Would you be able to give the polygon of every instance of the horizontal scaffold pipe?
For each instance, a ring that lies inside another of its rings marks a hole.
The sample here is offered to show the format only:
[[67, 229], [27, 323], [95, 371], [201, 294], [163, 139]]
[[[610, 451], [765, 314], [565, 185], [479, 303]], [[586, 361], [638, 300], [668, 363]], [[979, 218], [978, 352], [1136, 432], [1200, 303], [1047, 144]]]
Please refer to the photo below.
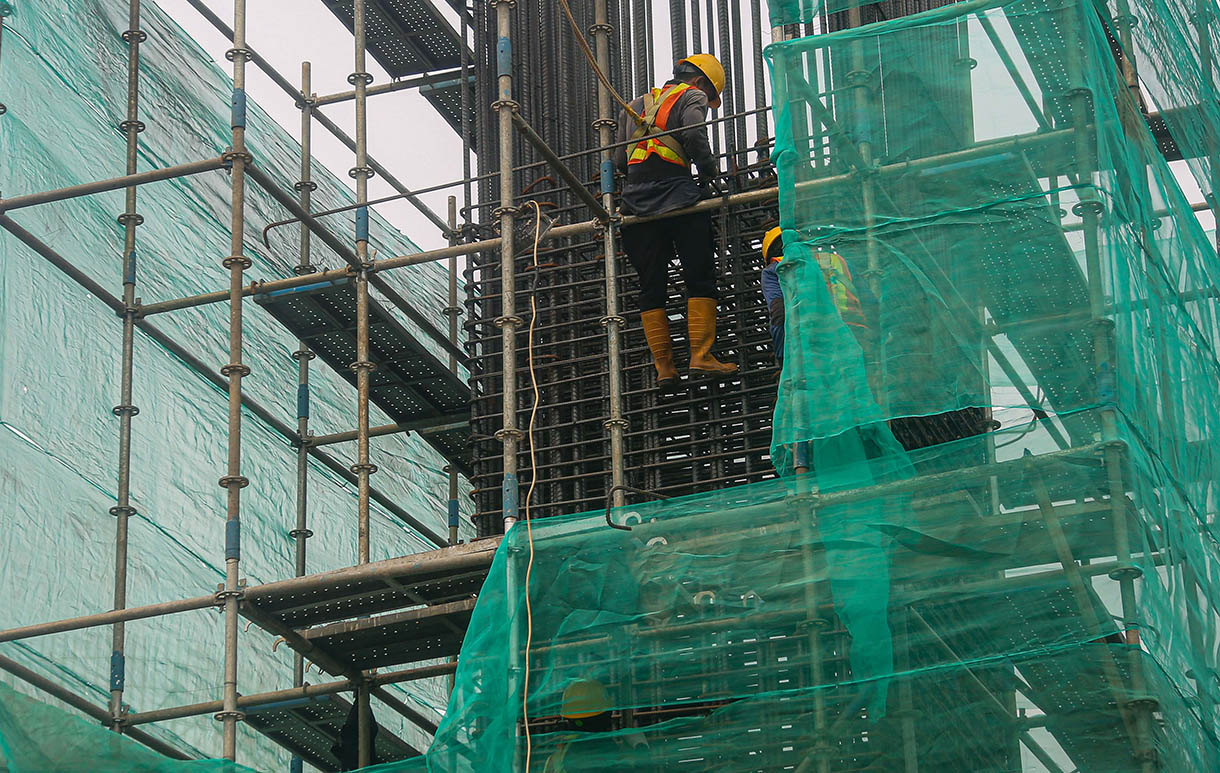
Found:
[[[0, 227], [6, 229], [33, 251], [55, 266], [119, 315], [125, 311], [122, 301], [113, 295], [69, 261], [6, 215], [0, 212]], [[137, 318], [135, 324], [143, 332], [201, 376], [220, 389], [227, 389], [227, 380], [175, 340], [145, 319]], [[389, 512], [417, 531], [422, 536], [439, 547], [447, 544], [447, 540], [442, 538], [404, 510], [386, 495], [374, 488], [370, 490], [371, 497]], [[301, 443], [297, 433], [251, 397], [242, 394], [242, 405], [256, 416], [267, 426], [293, 444]], [[308, 450], [309, 454], [350, 484], [356, 485], [356, 475], [322, 450], [311, 446]]]
[[[284, 701], [322, 696], [352, 691], [362, 683], [357, 680], [344, 679], [337, 681], [242, 696], [238, 697], [238, 708], [250, 708]], [[130, 726], [209, 714], [219, 711], [223, 708], [223, 701], [217, 700], [176, 707], [133, 713], [126, 716], [123, 725]], [[365, 679], [364, 683], [378, 686], [387, 684], [418, 680], [446, 675], [455, 671], [458, 664], [454, 662], [421, 667], [405, 670], [375, 674]]]
[[228, 167], [231, 162], [222, 156], [199, 161], [103, 180], [37, 193], [0, 199], [0, 212], [4, 212], [49, 203], [161, 181], [202, 173]]
[[[1075, 132], [1074, 128], [1046, 132], [1039, 132], [980, 143], [969, 148], [929, 157], [880, 166], [873, 170], [877, 175], [885, 176], [961, 162], [999, 153], [1038, 149], [1069, 141]], [[705, 200], [690, 207], [658, 215], [621, 217], [621, 225], [625, 226], [673, 218], [699, 212], [711, 212], [730, 207], [766, 202], [778, 198], [778, 187], [769, 187]], [[501, 241], [498, 237], [373, 261], [372, 271], [377, 272], [499, 249]], [[246, 295], [268, 293], [327, 282], [343, 281], [355, 274], [349, 269], [335, 269], [303, 275], [254, 283], [243, 290]], [[175, 310], [225, 301], [229, 298], [229, 291], [225, 290], [143, 305], [140, 312], [145, 316]], [[861, 174], [854, 172], [803, 181], [795, 185], [796, 193], [805, 194], [840, 185], [859, 182]], [[548, 240], [593, 233], [603, 226], [599, 222], [593, 220], [551, 228], [544, 237]], [[308, 226], [309, 219], [302, 218]]]
[[[470, 414], [453, 414], [406, 423], [382, 425], [370, 428], [367, 435], [375, 437], [401, 433], [412, 433], [427, 435], [465, 428], [470, 424]], [[320, 435], [312, 435], [306, 439], [305, 444], [311, 446], [319, 446], [346, 442], [358, 439], [356, 430]]]
[[0, 642], [8, 642], [40, 636], [166, 615], [218, 606], [215, 595], [208, 595], [179, 600], [134, 607], [27, 626], [0, 631]]
[[[368, 86], [365, 92], [366, 97], [423, 87], [441, 88], [460, 81], [460, 70], [455, 69], [423, 75], [413, 78], [398, 80], [383, 84]], [[309, 103], [315, 107], [348, 101], [355, 99], [355, 90], [313, 97]]]
[[[5, 656], [0, 656], [0, 668], [103, 724], [110, 725], [113, 719], [109, 710], [96, 705], [49, 679]], [[178, 760], [190, 760], [194, 758], [178, 749], [140, 730], [133, 729], [126, 733], [130, 738], [163, 755]]]

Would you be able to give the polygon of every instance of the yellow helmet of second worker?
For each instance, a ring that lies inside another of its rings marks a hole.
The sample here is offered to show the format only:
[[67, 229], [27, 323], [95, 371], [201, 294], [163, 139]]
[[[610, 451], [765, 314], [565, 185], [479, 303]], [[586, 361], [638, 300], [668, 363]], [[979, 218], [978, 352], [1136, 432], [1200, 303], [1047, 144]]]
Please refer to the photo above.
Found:
[[716, 94], [709, 102], [710, 107], [718, 109], [721, 105], [721, 94], [724, 88], [726, 81], [725, 71], [722, 65], [716, 57], [709, 54], [697, 53], [680, 60], [677, 64], [688, 63], [700, 70], [708, 79], [714, 87]]
[[765, 261], [770, 259], [770, 250], [772, 246], [782, 233], [781, 227], [776, 226], [765, 233], [762, 239], [762, 255]]
[[578, 680], [568, 684], [563, 693], [561, 709], [561, 717], [568, 719], [582, 719], [602, 714], [610, 709], [610, 702], [603, 686], [595, 680]]

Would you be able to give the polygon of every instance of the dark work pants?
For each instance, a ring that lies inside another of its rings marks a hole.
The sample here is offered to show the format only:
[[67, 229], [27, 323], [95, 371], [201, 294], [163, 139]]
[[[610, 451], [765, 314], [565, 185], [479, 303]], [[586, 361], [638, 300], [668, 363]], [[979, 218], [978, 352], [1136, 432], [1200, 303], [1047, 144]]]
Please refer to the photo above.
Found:
[[640, 278], [639, 307], [641, 311], [665, 308], [667, 295], [667, 274], [669, 265], [675, 257], [680, 261], [688, 297], [717, 299], [717, 288], [711, 215], [706, 213], [696, 213], [649, 222], [622, 228], [623, 248]]

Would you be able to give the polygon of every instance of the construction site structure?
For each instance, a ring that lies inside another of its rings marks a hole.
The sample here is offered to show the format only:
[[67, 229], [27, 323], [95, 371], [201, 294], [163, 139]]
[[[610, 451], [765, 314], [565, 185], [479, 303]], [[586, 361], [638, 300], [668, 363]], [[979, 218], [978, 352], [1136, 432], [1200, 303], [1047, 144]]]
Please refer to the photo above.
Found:
[[[278, 74], [246, 41], [245, 0], [235, 0], [231, 24], [187, 0], [232, 42], [227, 149], [217, 156], [140, 170], [142, 158], [162, 158], [144, 142], [141, 0], [127, 0], [124, 175], [0, 198], [5, 248], [37, 254], [121, 319], [113, 609], [0, 630], [10, 649], [55, 634], [109, 627], [108, 706], [98, 704], [56, 679], [55, 658], [30, 649], [49, 669], [2, 653], [0, 669], [169, 759], [194, 758], [155, 726], [176, 721], [210, 756], [239, 761], [239, 746], [284, 748], [293, 766], [335, 770], [399, 761], [401, 770], [680, 768], [696, 770], [1211, 770], [1219, 760], [1215, 503], [1220, 262], [1194, 211], [1211, 210], [1220, 118], [1213, 53], [1215, 2], [1175, 0], [1145, 7], [1066, 0], [774, 4], [672, 0], [671, 53], [715, 52], [731, 72], [722, 110], [707, 123], [722, 170], [718, 195], [686, 210], [713, 213], [721, 278], [720, 347], [739, 375], [687, 384], [675, 399], [657, 391], [634, 309], [635, 282], [620, 249], [620, 229], [651, 218], [619, 214], [612, 162], [615, 101], [596, 71], [629, 97], [666, 77], [654, 51], [653, 2], [455, 4], [445, 13], [425, 0], [326, 0], [354, 34], [352, 90], [323, 96]], [[139, 344], [147, 338], [225, 395], [223, 582], [185, 598], [129, 605], [128, 574], [157, 559], [129, 554], [134, 443]], [[147, 304], [137, 295], [141, 186], [220, 173], [230, 188], [224, 283]], [[368, 98], [417, 87], [463, 139], [463, 179], [413, 191], [368, 155]], [[211, 698], [137, 711], [126, 675], [129, 622], [163, 626], [205, 609], [222, 613], [223, 659], [142, 668], [156, 692], [157, 669], [217, 670]], [[61, 254], [73, 231], [39, 235], [20, 225], [21, 211], [123, 190], [121, 295]], [[448, 533], [380, 489], [375, 440], [410, 434], [444, 459]], [[299, 175], [289, 190], [259, 153], [245, 75], [256, 65], [301, 107]], [[249, 395], [251, 300], [294, 341], [294, 426]], [[308, 572], [307, 541], [339, 519], [309, 503], [322, 468], [355, 491], [355, 565]], [[11, 721], [0, 728], [14, 770], [30, 759], [161, 769], [132, 744], [67, 745]], [[773, 362], [760, 286], [762, 233], [783, 226], [789, 343], [782, 374]], [[295, 577], [250, 583], [250, 499], [278, 514], [295, 505], [286, 533]], [[352, 147], [355, 200], [319, 211], [310, 148], [315, 121]], [[367, 183], [378, 174], [440, 229], [450, 246], [413, 252], [374, 213]], [[310, 430], [316, 358], [355, 389], [355, 429], [320, 435]], [[227, 303], [227, 360], [215, 368], [159, 320]], [[842, 253], [870, 307], [871, 331], [850, 332], [832, 307], [817, 254]], [[285, 275], [252, 282], [253, 228], [299, 226]], [[593, 680], [606, 690], [610, 730], [573, 733], [562, 703], [569, 685]], [[425, 313], [395, 271], [448, 261], [444, 306]], [[395, 516], [430, 548], [375, 560], [377, 511]], [[251, 442], [292, 454], [293, 482], [249, 478]], [[292, 686], [269, 690], [239, 678], [246, 658], [280, 659]], [[390, 687], [414, 684], [453, 694], [440, 723]], [[0, 129], [37, 98], [27, 87], [6, 96]], [[350, 138], [320, 108], [349, 101], [356, 115]], [[294, 654], [249, 654], [259, 630]], [[453, 188], [444, 217], [419, 197]], [[1205, 198], [1192, 206], [1179, 187], [1190, 174]], [[473, 530], [462, 522], [464, 480], [471, 485]], [[373, 85], [368, 55], [397, 80]], [[336, 234], [331, 215], [354, 218], [352, 234]], [[74, 576], [41, 581], [49, 597]], [[310, 684], [311, 666], [337, 679]], [[203, 722], [220, 723], [215, 750]], [[255, 206], [257, 194], [290, 216]]]

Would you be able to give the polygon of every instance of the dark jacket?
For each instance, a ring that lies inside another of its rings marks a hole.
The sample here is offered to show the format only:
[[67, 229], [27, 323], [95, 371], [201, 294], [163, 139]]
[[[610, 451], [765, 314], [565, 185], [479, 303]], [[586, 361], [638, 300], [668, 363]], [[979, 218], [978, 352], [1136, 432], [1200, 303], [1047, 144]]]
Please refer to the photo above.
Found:
[[[700, 200], [700, 185], [692, 176], [690, 170], [654, 156], [640, 163], [627, 166], [628, 146], [615, 148], [614, 162], [618, 171], [626, 175], [620, 208], [627, 214], [659, 214], [689, 206]], [[710, 147], [706, 127], [698, 125], [707, 121], [708, 97], [702, 90], [692, 87], [681, 94], [669, 115], [666, 130], [694, 127], [674, 134], [698, 172], [701, 181], [711, 181], [717, 173], [717, 164]], [[628, 142], [636, 128], [635, 122], [624, 109], [619, 115], [616, 143]], [[640, 96], [630, 103], [636, 114], [643, 112], [644, 97]], [[677, 81], [668, 81], [665, 86], [675, 85]]]

